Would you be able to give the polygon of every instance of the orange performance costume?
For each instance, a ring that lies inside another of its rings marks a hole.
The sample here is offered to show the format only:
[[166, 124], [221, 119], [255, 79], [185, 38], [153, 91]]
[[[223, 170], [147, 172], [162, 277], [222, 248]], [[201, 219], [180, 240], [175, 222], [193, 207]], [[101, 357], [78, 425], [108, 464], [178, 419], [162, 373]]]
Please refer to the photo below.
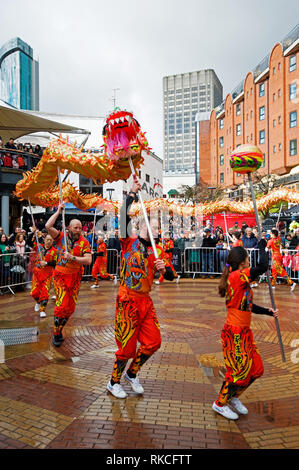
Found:
[[251, 268], [239, 269], [230, 272], [227, 283], [226, 303], [227, 311], [227, 318], [221, 336], [224, 358], [227, 371], [220, 392], [219, 396], [215, 403], [220, 407], [224, 406], [233, 398], [238, 398], [248, 387], [254, 380], [262, 375], [264, 370], [262, 360], [260, 354], [254, 341], [252, 332], [250, 328], [251, 318], [251, 313], [262, 314], [273, 316], [272, 312], [269, 309], [261, 307], [252, 303], [253, 293], [250, 284], [268, 269], [268, 264], [267, 255], [265, 251], [266, 244], [265, 240], [260, 240], [259, 244], [260, 254], [259, 264], [255, 267]]
[[[120, 286], [116, 301], [115, 318], [115, 337], [118, 348], [112, 376], [111, 384], [119, 383], [127, 362], [129, 358], [134, 358], [127, 372], [133, 378], [145, 362], [161, 346], [161, 337], [158, 319], [150, 294], [156, 269], [154, 265], [155, 259], [152, 247], [150, 242], [139, 237], [137, 238], [126, 237], [120, 239], [122, 250], [122, 258], [120, 274]], [[166, 259], [162, 247], [156, 245], [159, 258], [164, 260], [166, 267], [165, 279], [173, 280], [173, 273]], [[128, 196], [124, 207], [127, 211], [133, 201], [132, 197]], [[137, 341], [141, 344], [136, 353]], [[130, 221], [127, 215], [126, 227]]]
[[282, 277], [286, 277], [288, 285], [292, 286], [293, 285], [293, 281], [291, 280], [283, 266], [283, 258], [280, 250], [281, 246], [281, 240], [280, 236], [276, 236], [278, 237], [272, 238], [267, 242], [267, 248], [271, 250], [272, 264], [272, 286], [275, 286], [276, 282], [278, 276]]
[[[58, 253], [57, 249], [52, 246], [50, 249], [46, 250], [44, 246], [40, 246], [42, 260], [40, 260], [39, 256], [36, 252], [36, 244], [34, 244], [34, 247], [36, 255], [36, 260], [35, 265], [33, 269], [32, 286], [30, 294], [40, 306], [40, 310], [44, 311], [46, 307], [48, 302], [52, 279], [53, 271], [55, 267]], [[41, 268], [40, 261], [44, 261], [47, 262], [47, 266]]]
[[[58, 237], [53, 241], [58, 251], [58, 257], [56, 266], [53, 274], [54, 288], [56, 296], [56, 305], [54, 311], [54, 337], [62, 339], [62, 330], [68, 320], [75, 310], [81, 280], [84, 270], [82, 265], [75, 261], [68, 261], [64, 256], [65, 247], [64, 236], [60, 231]], [[84, 237], [80, 236], [78, 240], [72, 241], [67, 235], [67, 250], [71, 255], [81, 257], [86, 253], [90, 253], [90, 246], [88, 241]]]
[[100, 243], [98, 243], [97, 252], [97, 258], [92, 269], [92, 277], [96, 279], [96, 284], [98, 281], [98, 275], [100, 275], [100, 278], [105, 279], [114, 279], [114, 276], [108, 273], [107, 270], [107, 248], [105, 243], [104, 241]]
[[[178, 275], [175, 270], [172, 264], [172, 256], [174, 248], [174, 242], [170, 238], [166, 238], [160, 242], [159, 246], [161, 245], [165, 255], [165, 260], [172, 270], [174, 275], [174, 278], [178, 278]], [[160, 284], [164, 281], [164, 277], [162, 274], [159, 278], [159, 282]]]
[[236, 240], [233, 244], [232, 247], [243, 247], [243, 243], [242, 240], [238, 239], [240, 240]]

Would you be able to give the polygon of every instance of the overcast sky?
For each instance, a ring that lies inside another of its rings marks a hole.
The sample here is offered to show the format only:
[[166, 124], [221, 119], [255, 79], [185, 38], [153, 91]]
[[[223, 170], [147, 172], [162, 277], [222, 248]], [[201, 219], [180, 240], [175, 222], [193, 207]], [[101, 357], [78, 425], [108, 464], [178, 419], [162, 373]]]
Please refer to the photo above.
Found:
[[162, 80], [163, 76], [209, 68], [213, 68], [223, 85], [224, 95], [232, 90], [261, 59], [299, 22], [299, 0], [246, 0], [110, 0], [0, 0], [0, 45], [13, 37], [19, 37], [31, 45], [40, 66], [40, 111], [96, 116], [106, 116], [112, 109], [112, 88], [121, 88], [117, 93], [117, 105], [134, 112], [142, 127], [146, 131], [150, 145], [159, 156], [163, 157], [163, 141]]

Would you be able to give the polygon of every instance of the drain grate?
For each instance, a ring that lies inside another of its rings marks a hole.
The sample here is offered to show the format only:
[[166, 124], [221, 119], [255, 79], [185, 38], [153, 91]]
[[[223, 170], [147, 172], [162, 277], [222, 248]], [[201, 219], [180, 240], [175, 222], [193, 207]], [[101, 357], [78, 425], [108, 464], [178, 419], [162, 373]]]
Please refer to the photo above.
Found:
[[38, 327], [32, 327], [30, 328], [22, 328], [4, 329], [0, 329], [0, 340], [2, 340], [5, 346], [21, 344], [32, 343], [38, 341], [38, 333], [39, 335]]

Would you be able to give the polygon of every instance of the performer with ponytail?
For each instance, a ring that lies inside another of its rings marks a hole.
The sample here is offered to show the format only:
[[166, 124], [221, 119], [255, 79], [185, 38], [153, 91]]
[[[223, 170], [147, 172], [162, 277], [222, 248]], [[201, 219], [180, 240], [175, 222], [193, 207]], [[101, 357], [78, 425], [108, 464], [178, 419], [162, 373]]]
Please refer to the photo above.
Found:
[[232, 247], [243, 247], [243, 241], [241, 239], [242, 233], [238, 231], [235, 231], [232, 235], [232, 239], [233, 243]]
[[[278, 317], [278, 312], [270, 308], [264, 308], [252, 303], [253, 292], [249, 284], [255, 280], [268, 269], [268, 259], [265, 251], [266, 241], [262, 239], [258, 242], [259, 254], [259, 264], [255, 267], [250, 268], [248, 252], [242, 247], [235, 247], [229, 252], [219, 285], [219, 293], [221, 297], [226, 297], [227, 317], [221, 336], [223, 351], [227, 372], [218, 397], [212, 407], [216, 412], [229, 419], [237, 420], [238, 414], [247, 414], [249, 410], [240, 402], [239, 397], [264, 371], [262, 360], [253, 338], [252, 332], [250, 328], [251, 318], [251, 313], [261, 314]], [[228, 405], [233, 406], [235, 413]]]

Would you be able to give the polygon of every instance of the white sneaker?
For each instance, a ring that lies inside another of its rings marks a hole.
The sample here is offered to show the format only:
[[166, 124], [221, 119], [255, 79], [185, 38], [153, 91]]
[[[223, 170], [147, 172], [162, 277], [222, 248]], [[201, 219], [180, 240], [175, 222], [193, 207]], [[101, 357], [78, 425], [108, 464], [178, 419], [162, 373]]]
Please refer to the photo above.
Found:
[[223, 416], [228, 419], [235, 420], [239, 418], [238, 414], [232, 411], [227, 405], [220, 407], [214, 402], [212, 406], [212, 409]]
[[232, 405], [235, 410], [240, 414], [244, 415], [248, 414], [248, 410], [242, 403], [238, 398], [232, 398], [229, 403], [231, 405]]
[[160, 285], [160, 283], [158, 280], [156, 281], [155, 282], [156, 285]]
[[40, 313], [40, 317], [42, 318], [46, 317], [46, 315], [45, 311], [41, 311]]
[[126, 373], [124, 377], [130, 384], [132, 388], [133, 391], [138, 394], [143, 394], [144, 392], [144, 390], [142, 386], [139, 381], [138, 377], [132, 378], [129, 377], [127, 373]]
[[127, 395], [123, 388], [119, 383], [114, 383], [116, 384], [112, 385], [110, 379], [107, 385], [107, 389], [111, 392], [110, 393], [117, 398], [126, 398], [127, 396]]
[[95, 288], [99, 288], [100, 287], [99, 284], [94, 284], [90, 287], [91, 289]]
[[40, 304], [38, 303], [36, 303], [34, 308], [35, 312], [39, 312], [40, 308]]
[[113, 281], [116, 286], [117, 283], [117, 276], [114, 276], [114, 277]]
[[258, 284], [256, 283], [252, 283], [251, 285], [251, 289], [252, 288], [258, 287]]
[[275, 289], [277, 287], [273, 286], [272, 285], [272, 289]]
[[180, 276], [178, 274], [178, 277], [176, 279], [176, 283], [179, 283]]
[[55, 301], [56, 300], [56, 296], [54, 294], [51, 298], [51, 300]]
[[296, 286], [296, 284], [294, 281], [293, 284], [292, 284], [290, 289], [291, 291], [292, 292], [293, 292]]

